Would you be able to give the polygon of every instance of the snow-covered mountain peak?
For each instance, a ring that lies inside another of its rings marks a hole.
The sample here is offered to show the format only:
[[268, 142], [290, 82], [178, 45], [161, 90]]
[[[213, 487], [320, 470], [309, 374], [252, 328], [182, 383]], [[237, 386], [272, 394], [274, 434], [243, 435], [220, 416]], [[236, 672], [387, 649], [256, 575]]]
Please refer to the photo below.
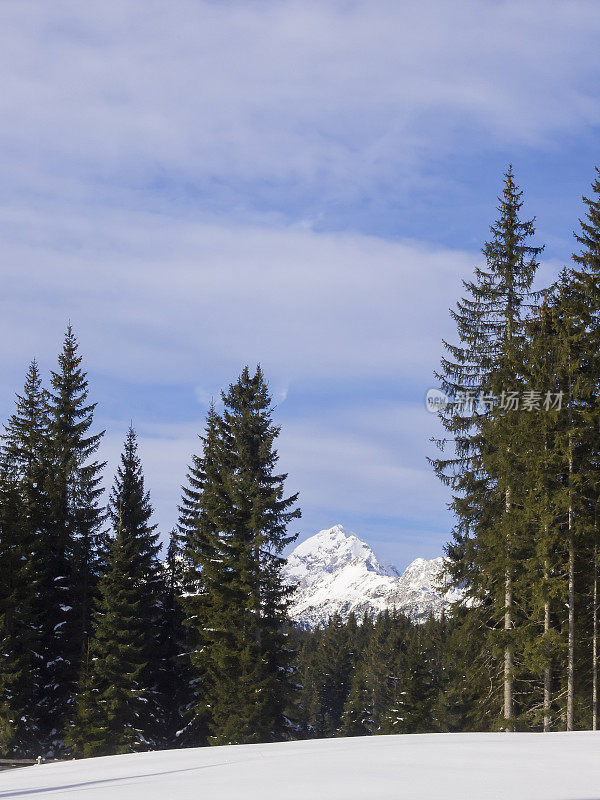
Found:
[[336, 612], [346, 619], [352, 611], [359, 617], [366, 613], [373, 616], [386, 609], [397, 609], [417, 620], [423, 620], [431, 613], [438, 615], [449, 600], [439, 585], [443, 564], [443, 558], [428, 560], [419, 557], [413, 561], [401, 576], [395, 566], [378, 558], [369, 545], [352, 532], [338, 524], [310, 537], [296, 547], [289, 556], [284, 574], [287, 581], [297, 586], [291, 611], [292, 616], [301, 626], [310, 627], [325, 623]]
[[336, 525], [331, 528], [323, 530], [298, 545], [288, 558], [287, 573], [290, 579], [304, 587], [310, 585], [325, 573], [332, 574], [344, 567], [351, 565], [379, 575], [398, 577], [399, 573], [394, 566], [378, 559], [372, 549], [352, 532], [347, 530], [341, 525]]
[[410, 563], [402, 575], [403, 581], [416, 587], [431, 588], [432, 584], [436, 583], [436, 579], [437, 575], [442, 573], [444, 560], [441, 556], [430, 560], [419, 558]]

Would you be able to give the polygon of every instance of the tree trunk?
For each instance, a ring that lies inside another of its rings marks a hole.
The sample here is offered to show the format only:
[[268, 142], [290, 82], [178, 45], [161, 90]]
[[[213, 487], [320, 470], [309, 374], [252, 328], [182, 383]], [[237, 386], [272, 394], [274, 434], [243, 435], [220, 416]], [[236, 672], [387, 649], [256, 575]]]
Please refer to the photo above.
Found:
[[[545, 545], [547, 554], [544, 561], [544, 593], [545, 597], [544, 608], [544, 636], [548, 638], [551, 622], [551, 612], [548, 583], [550, 575], [550, 556], [551, 548], [549, 544], [549, 525], [545, 524], [544, 529]], [[543, 711], [543, 731], [548, 733], [551, 729], [552, 669], [552, 664], [549, 660], [544, 669], [544, 688]], [[548, 439], [547, 429], [545, 425], [544, 430], [544, 468], [547, 469]], [[548, 488], [546, 487], [544, 498], [545, 498], [546, 511], [549, 505]], [[546, 658], [547, 656], [548, 643], [546, 640]]]
[[[548, 733], [551, 729], [551, 716], [550, 712], [551, 704], [551, 668], [548, 664], [544, 669], [544, 691], [543, 710], [544, 714], [543, 719], [543, 731]], [[547, 635], [550, 629], [550, 602], [546, 598], [544, 606], [544, 634]], [[549, 575], [549, 568], [548, 561], [546, 558], [544, 569], [544, 577], [547, 582]]]
[[566, 730], [571, 732], [574, 728], [574, 666], [575, 620], [575, 553], [573, 523], [573, 505], [572, 492], [573, 470], [572, 436], [570, 433], [569, 440], [569, 498], [568, 521], [569, 544], [568, 559], [568, 652], [567, 675], [567, 705]]
[[[514, 656], [512, 641], [505, 644], [504, 663], [504, 716], [507, 730], [511, 732], [514, 728], [514, 690], [513, 686]], [[504, 628], [505, 632], [511, 631], [513, 626], [512, 617], [512, 578], [510, 568], [510, 541], [507, 537], [506, 546], [506, 556], [507, 560], [505, 576], [505, 601]], [[508, 515], [511, 509], [511, 496], [510, 489], [506, 489], [505, 510]]]
[[598, 589], [597, 548], [595, 544], [593, 554], [594, 558], [593, 571], [593, 628], [592, 651], [592, 730], [598, 730]]

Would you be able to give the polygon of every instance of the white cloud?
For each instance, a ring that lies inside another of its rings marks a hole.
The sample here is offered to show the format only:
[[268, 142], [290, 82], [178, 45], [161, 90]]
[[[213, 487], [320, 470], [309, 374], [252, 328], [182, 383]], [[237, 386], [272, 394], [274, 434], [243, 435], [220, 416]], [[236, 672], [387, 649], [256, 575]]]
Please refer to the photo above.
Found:
[[[0, 168], [3, 178], [0, 188], [0, 333], [2, 409], [6, 414], [28, 359], [37, 354], [45, 368], [54, 363], [67, 319], [73, 320], [90, 372], [114, 385], [171, 386], [196, 397], [198, 412], [247, 363], [262, 362], [285, 420], [281, 455], [315, 520], [347, 508], [353, 517], [405, 518], [407, 542], [413, 522], [435, 526], [442, 495], [425, 465], [427, 419], [416, 408], [439, 360], [441, 336], [452, 333], [447, 312], [479, 255], [423, 242], [314, 230], [323, 210], [367, 202], [401, 209], [415, 184], [444, 192], [435, 169], [449, 155], [552, 145], [558, 136], [576, 134], [598, 123], [600, 5], [594, 0], [435, 1], [257, 0], [241, 2], [110, 0], [88, 2], [25, 0], [0, 5]], [[148, 416], [129, 409], [111, 425], [106, 449], [116, 457], [130, 415], [142, 431], [142, 452], [161, 521], [171, 522], [185, 465], [195, 444], [196, 422], [173, 430], [151, 428]], [[317, 386], [300, 411], [287, 411], [298, 387], [306, 395]], [[402, 387], [405, 401], [401, 423], [390, 395]], [[356, 387], [373, 398], [370, 408], [351, 396]]]
[[[123, 420], [102, 420], [103, 408], [98, 408], [99, 423], [109, 431], [104, 450], [112, 462], [106, 478], [111, 480], [126, 426], [132, 416], [140, 434], [141, 453], [163, 533], [174, 523], [180, 486], [203, 423], [203, 406], [237, 375], [242, 364], [263, 363], [283, 425], [280, 448], [283, 469], [290, 473], [290, 491], [299, 490], [306, 515], [298, 529], [309, 530], [339, 521], [372, 538], [380, 536], [383, 525], [362, 520], [379, 518], [396, 544], [383, 552], [401, 564], [422, 552], [432, 555], [440, 551], [450, 525], [445, 509], [446, 495], [425, 463], [433, 422], [422, 402], [440, 355], [440, 338], [451, 333], [447, 307], [461, 291], [460, 277], [470, 274], [476, 255], [409, 242], [391, 242], [359, 234], [319, 233], [300, 227], [267, 228], [217, 221], [195, 224], [187, 220], [140, 212], [123, 219], [107, 210], [91, 224], [86, 218], [46, 213], [40, 216], [13, 208], [7, 228], [27, 230], [27, 237], [0, 238], [0, 255], [12, 303], [5, 303], [0, 320], [3, 362], [14, 368], [2, 372], [0, 387], [7, 402], [15, 388], [13, 374], [22, 372], [28, 359], [36, 353], [45, 368], [54, 363], [66, 319], [71, 317], [81, 341], [86, 367], [112, 381], [123, 409]], [[170, 422], [166, 411], [156, 407], [153, 422], [128, 404], [126, 389], [132, 382], [151, 387], [161, 383], [179, 394], [187, 387], [198, 402], [193, 421]], [[296, 390], [304, 396], [301, 408], [293, 405]], [[432, 534], [415, 538], [423, 528]]]
[[369, 3], [323, 0], [220, 2], [177, 0], [168, 4], [138, 0], [81, 3], [25, 1], [0, 7], [0, 66], [4, 81], [0, 98], [2, 162], [11, 183], [30, 184], [43, 193], [41, 173], [69, 188], [65, 165], [82, 180], [102, 185], [106, 181], [150, 187], [174, 180], [182, 187], [203, 186], [216, 195], [224, 182], [249, 183], [248, 191], [265, 191], [264, 182], [292, 182], [306, 187], [320, 185], [329, 197], [347, 197], [394, 184], [396, 195], [404, 190], [397, 179], [426, 180], [415, 168], [424, 158], [450, 151], [466, 138], [476, 147], [548, 143], [556, 133], [574, 131], [600, 121], [596, 91], [600, 63], [597, 55], [600, 9], [596, 1], [517, 0], [496, 2], [429, 0], [375, 0]]
[[[285, 426], [281, 438], [282, 466], [287, 469], [294, 483], [299, 482], [302, 495], [309, 507], [337, 511], [358, 519], [369, 516], [404, 519], [405, 523], [438, 525], [443, 515], [445, 493], [425, 461], [423, 441], [415, 448], [397, 448], [396, 443], [401, 436], [417, 437], [413, 426], [416, 421], [418, 433], [423, 434], [426, 428], [416, 415], [399, 406], [397, 423], [386, 440], [377, 436], [377, 419], [372, 407], [366, 411], [338, 413], [338, 417], [345, 417], [344, 424], [335, 426], [325, 413], [317, 420], [299, 421]], [[373, 415], [373, 425], [360, 428], [355, 423], [354, 415]], [[424, 409], [419, 409], [419, 414], [426, 415]]]
[[292, 227], [280, 228], [234, 225], [225, 221], [201, 224], [148, 213], [131, 214], [125, 219], [106, 210], [93, 219], [48, 212], [38, 216], [23, 210], [21, 218], [13, 211], [0, 214], [0, 226], [6, 231], [0, 243], [5, 285], [11, 300], [0, 319], [3, 342], [14, 341], [6, 355], [23, 362], [35, 352], [43, 359], [56, 353], [66, 319], [71, 318], [81, 337], [84, 349], [95, 369], [110, 376], [152, 383], [179, 382], [201, 387], [202, 397], [218, 396], [218, 389], [245, 363], [263, 363], [281, 400], [290, 381], [302, 378], [363, 379], [420, 372], [437, 359], [440, 336], [448, 327], [446, 301], [460, 290], [459, 276], [470, 272], [473, 257], [459, 251], [436, 249], [417, 242], [391, 242], [356, 234], [320, 233]]

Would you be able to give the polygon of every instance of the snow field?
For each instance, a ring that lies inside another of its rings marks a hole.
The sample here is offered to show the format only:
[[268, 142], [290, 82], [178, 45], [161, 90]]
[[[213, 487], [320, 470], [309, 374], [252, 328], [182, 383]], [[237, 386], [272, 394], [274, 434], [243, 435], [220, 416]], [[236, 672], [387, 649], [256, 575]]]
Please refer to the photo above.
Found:
[[248, 745], [155, 752], [99, 758], [44, 765], [3, 772], [0, 776], [0, 800], [18, 798], [104, 800], [492, 800], [600, 800], [600, 733], [578, 732], [545, 734], [434, 734], [317, 740], [261, 745]]

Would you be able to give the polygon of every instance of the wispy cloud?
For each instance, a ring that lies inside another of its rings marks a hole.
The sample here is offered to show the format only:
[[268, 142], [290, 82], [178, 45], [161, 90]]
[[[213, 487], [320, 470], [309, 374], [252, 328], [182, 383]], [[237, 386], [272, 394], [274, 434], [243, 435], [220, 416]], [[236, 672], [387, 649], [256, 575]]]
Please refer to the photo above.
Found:
[[218, 3], [177, 0], [169, 5], [141, 0], [45, 3], [26, 0], [0, 8], [0, 66], [4, 78], [0, 104], [3, 165], [12, 179], [41, 193], [54, 180], [75, 173], [89, 185], [116, 183], [160, 191], [171, 184], [218, 204], [224, 185], [236, 185], [241, 203], [261, 195], [274, 201], [273, 184], [295, 184], [300, 195], [321, 186], [329, 198], [358, 199], [364, 190], [382, 190], [403, 177], [426, 181], [422, 166], [468, 142], [468, 147], [547, 143], [555, 133], [573, 131], [600, 120], [596, 91], [600, 68], [596, 52], [600, 23], [600, 8], [595, 0], [495, 2], [427, 0], [357, 2], [304, 0]]
[[[37, 354], [46, 369], [53, 363], [67, 319], [74, 321], [95, 387], [101, 386], [110, 433], [105, 448], [113, 466], [130, 417], [140, 429], [150, 486], [163, 528], [173, 523], [178, 490], [207, 402], [248, 363], [264, 364], [284, 427], [280, 453], [293, 485], [302, 490], [307, 526], [358, 521], [380, 538], [395, 536], [413, 556], [416, 530], [440, 531], [446, 522], [442, 493], [425, 466], [429, 425], [419, 403], [439, 358], [441, 336], [452, 335], [447, 310], [460, 292], [460, 278], [470, 273], [486, 228], [470, 219], [482, 206], [481, 196], [451, 166], [463, 158], [481, 165], [490, 156], [504, 165], [509, 151], [546, 150], [590, 132], [600, 121], [598, 103], [600, 7], [596, 0], [495, 2], [430, 0], [351, 2], [344, 0], [175, 0], [167, 5], [152, 0], [26, 1], [0, 4], [0, 174], [0, 336], [3, 358], [0, 410], [6, 415], [28, 359]], [[456, 239], [453, 229], [458, 217], [469, 235]], [[485, 199], [485, 220], [493, 214], [493, 195]], [[165, 393], [188, 399], [165, 404]], [[463, 204], [454, 215], [459, 183]], [[406, 218], [419, 229], [407, 234]]]
[[[78, 327], [96, 369], [113, 376], [155, 382], [190, 382], [210, 397], [226, 377], [242, 363], [263, 362], [281, 388], [293, 378], [365, 379], [384, 374], [400, 375], [429, 363], [439, 348], [440, 332], [447, 328], [446, 299], [460, 288], [459, 276], [470, 271], [473, 255], [412, 242], [388, 242], [372, 237], [346, 233], [320, 233], [293, 227], [267, 228], [221, 223], [197, 223], [149, 213], [130, 214], [125, 218], [105, 210], [91, 221], [88, 216], [26, 213], [18, 222], [13, 209], [6, 217], [0, 208], [0, 226], [6, 231], [0, 245], [5, 283], [13, 300], [3, 313], [0, 328], [6, 337], [25, 331], [60, 330], [69, 316]], [[13, 352], [23, 358], [31, 349], [31, 338], [17, 336]], [[58, 343], [38, 335], [37, 346], [48, 354]], [[19, 228], [26, 232], [21, 239], [13, 233]]]

